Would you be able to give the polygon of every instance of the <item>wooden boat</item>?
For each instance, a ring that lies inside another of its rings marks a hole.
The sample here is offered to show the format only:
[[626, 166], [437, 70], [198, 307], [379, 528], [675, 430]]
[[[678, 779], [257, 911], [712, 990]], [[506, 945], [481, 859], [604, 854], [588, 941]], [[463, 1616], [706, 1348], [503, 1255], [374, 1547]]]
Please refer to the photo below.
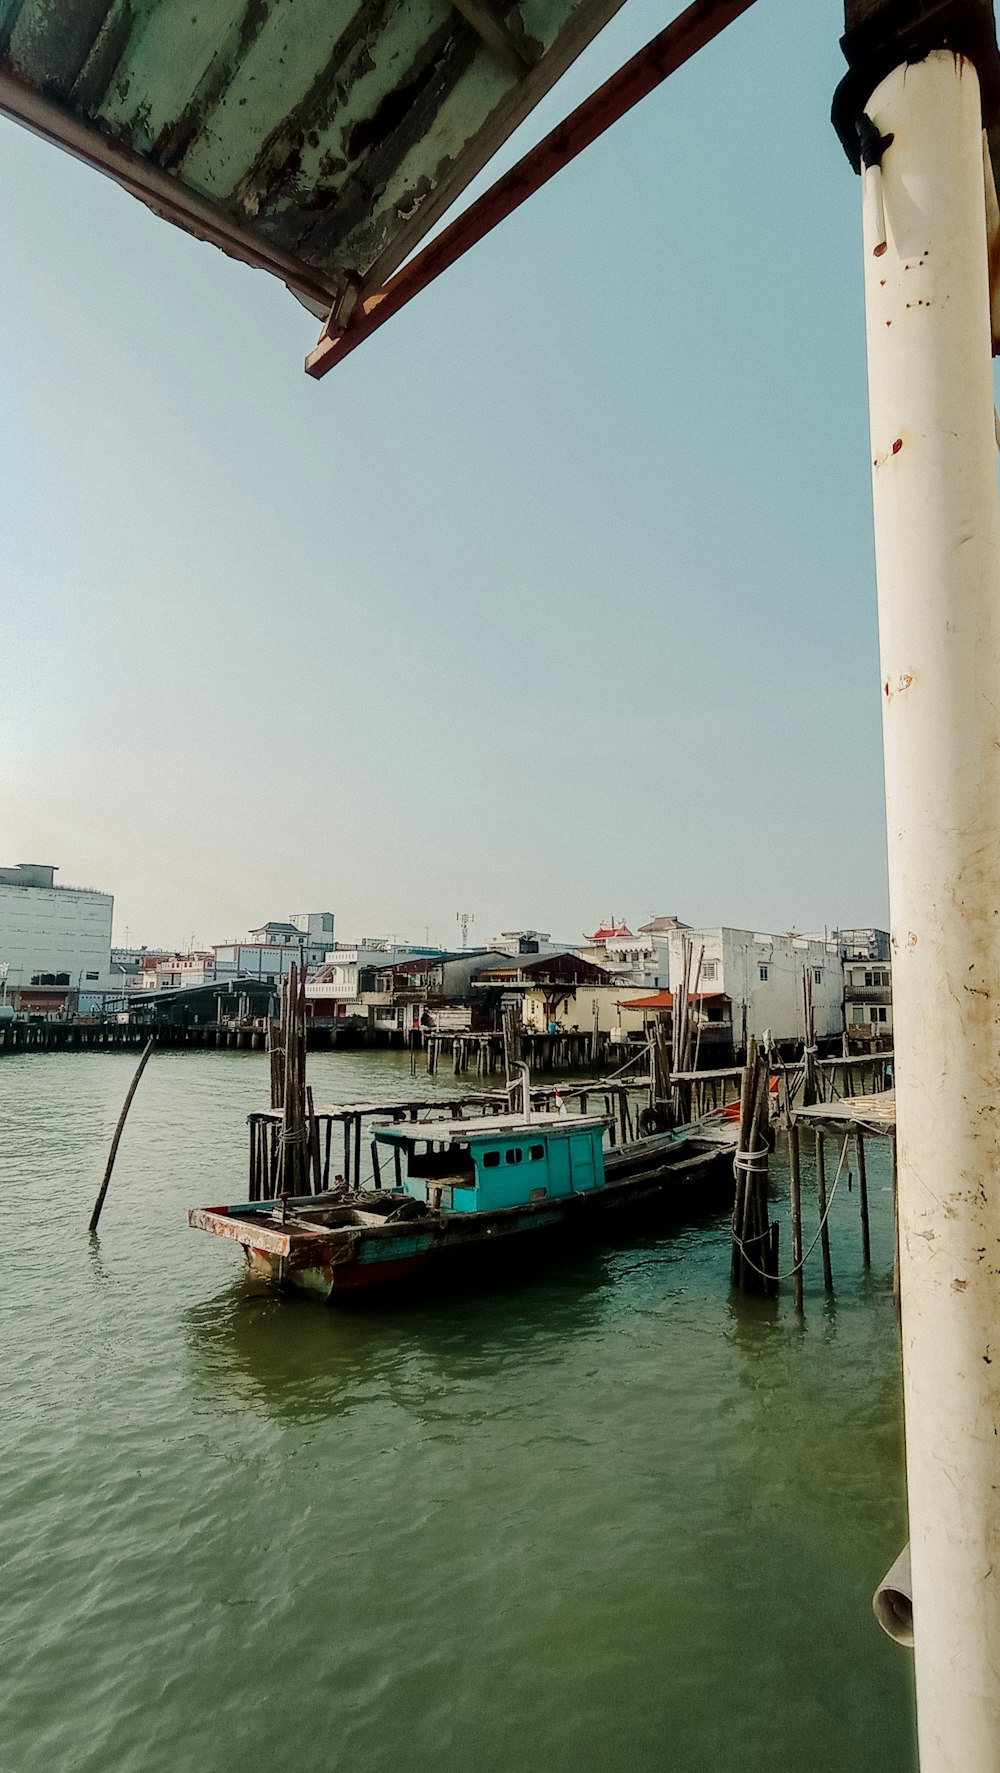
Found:
[[251, 1270], [282, 1285], [298, 1288], [327, 1300], [404, 1282], [429, 1271], [458, 1273], [485, 1258], [503, 1260], [539, 1247], [543, 1237], [556, 1244], [581, 1236], [610, 1236], [624, 1214], [678, 1203], [688, 1195], [704, 1200], [709, 1184], [732, 1189], [733, 1130], [700, 1124], [604, 1151], [605, 1117], [537, 1113], [374, 1126], [372, 1138], [392, 1156], [396, 1186], [360, 1192], [342, 1187], [320, 1194], [190, 1210], [189, 1225], [242, 1244]]

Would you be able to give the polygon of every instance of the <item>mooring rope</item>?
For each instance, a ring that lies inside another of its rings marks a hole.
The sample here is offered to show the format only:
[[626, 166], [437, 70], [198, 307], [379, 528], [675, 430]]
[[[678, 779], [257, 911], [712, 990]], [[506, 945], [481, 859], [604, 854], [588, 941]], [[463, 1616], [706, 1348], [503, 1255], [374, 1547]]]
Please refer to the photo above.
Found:
[[[845, 1134], [837, 1170], [818, 1229], [809, 1247], [797, 1263], [787, 1272], [774, 1275], [759, 1267], [747, 1254], [745, 1244], [762, 1241], [770, 1232], [760, 1234], [748, 1240], [743, 1240], [733, 1227], [733, 1239], [747, 1265], [764, 1279], [776, 1283], [794, 1278], [796, 1274], [803, 1270], [821, 1236], [827, 1223], [842, 1172], [851, 1134]], [[759, 1157], [759, 1150], [744, 1154], [737, 1152], [734, 1161], [734, 1171], [741, 1157]]]

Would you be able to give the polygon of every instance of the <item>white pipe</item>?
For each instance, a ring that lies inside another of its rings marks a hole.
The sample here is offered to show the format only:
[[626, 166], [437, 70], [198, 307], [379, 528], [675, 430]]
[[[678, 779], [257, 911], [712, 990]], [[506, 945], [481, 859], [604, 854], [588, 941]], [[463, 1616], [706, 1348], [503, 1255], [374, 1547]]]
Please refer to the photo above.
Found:
[[873, 1611], [880, 1626], [892, 1640], [906, 1647], [912, 1647], [914, 1643], [910, 1549], [908, 1544], [898, 1556], [876, 1590], [873, 1599]]
[[876, 89], [867, 111], [880, 133], [894, 137], [881, 163], [887, 249], [877, 256], [867, 214], [864, 253], [893, 961], [903, 1358], [919, 1741], [922, 1773], [996, 1773], [1000, 1765], [1000, 1024], [1000, 517], [996, 482], [989, 294], [979, 84], [969, 61], [937, 51], [918, 65], [899, 67]]
[[522, 1114], [525, 1122], [530, 1123], [532, 1117], [531, 1110], [531, 1090], [530, 1067], [526, 1061], [517, 1061], [520, 1074], [522, 1101]]

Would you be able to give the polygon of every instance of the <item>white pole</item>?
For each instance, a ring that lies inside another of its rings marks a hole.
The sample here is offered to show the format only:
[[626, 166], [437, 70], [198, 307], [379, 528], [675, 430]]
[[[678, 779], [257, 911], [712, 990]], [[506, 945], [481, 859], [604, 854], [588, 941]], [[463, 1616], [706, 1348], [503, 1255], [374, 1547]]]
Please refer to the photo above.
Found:
[[879, 254], [880, 205], [866, 204], [864, 256], [893, 959], [904, 1389], [921, 1773], [996, 1773], [1000, 1765], [1000, 900], [1000, 543], [979, 83], [969, 61], [938, 51], [918, 65], [898, 67], [875, 91], [867, 112], [881, 134], [894, 137], [881, 166], [886, 246]]

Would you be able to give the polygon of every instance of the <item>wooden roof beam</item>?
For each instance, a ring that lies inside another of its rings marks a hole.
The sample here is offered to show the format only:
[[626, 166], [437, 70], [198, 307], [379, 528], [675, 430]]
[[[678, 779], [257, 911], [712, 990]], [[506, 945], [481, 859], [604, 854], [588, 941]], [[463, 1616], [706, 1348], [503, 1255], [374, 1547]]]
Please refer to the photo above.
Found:
[[318, 343], [305, 359], [306, 373], [318, 380], [504, 219], [632, 108], [754, 4], [756, 0], [696, 0], [585, 101], [381, 287], [366, 292], [354, 286], [332, 309]]
[[503, 66], [520, 78], [536, 63], [538, 54], [525, 34], [519, 13], [515, 7], [514, 14], [520, 28], [516, 33], [507, 21], [498, 0], [452, 0], [452, 5], [471, 25], [487, 48]]

